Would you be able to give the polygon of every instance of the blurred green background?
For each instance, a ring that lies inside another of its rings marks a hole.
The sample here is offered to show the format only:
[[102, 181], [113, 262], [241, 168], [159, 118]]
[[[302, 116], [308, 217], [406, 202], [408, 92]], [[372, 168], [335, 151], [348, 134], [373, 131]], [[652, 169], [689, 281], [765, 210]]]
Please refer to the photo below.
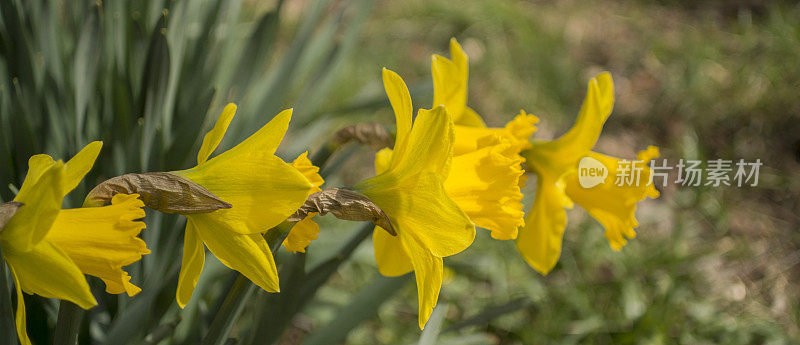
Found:
[[[491, 125], [501, 126], [522, 108], [540, 118], [536, 139], [554, 138], [572, 126], [590, 78], [605, 69], [614, 75], [617, 103], [595, 150], [629, 159], [648, 145], [656, 145], [673, 166], [679, 159], [762, 160], [758, 187], [684, 187], [669, 183], [659, 199], [639, 203], [637, 237], [620, 252], [611, 252], [601, 227], [578, 207], [570, 212], [561, 261], [548, 277], [538, 275], [521, 260], [512, 242], [494, 241], [481, 229], [475, 243], [466, 251], [445, 261], [448, 271], [436, 311], [421, 341], [451, 344], [617, 343], [624, 344], [790, 344], [800, 340], [800, 137], [800, 7], [792, 3], [760, 1], [470, 1], [424, 0], [400, 1], [233, 1], [53, 2], [1, 0], [0, 180], [19, 187], [29, 155], [44, 152], [66, 159], [91, 140], [105, 140], [105, 147], [91, 176], [70, 198], [73, 208], [97, 181], [126, 172], [172, 170], [190, 166], [202, 136], [227, 102], [236, 102], [240, 109], [222, 146], [231, 147], [284, 108], [295, 107], [294, 121], [279, 153], [287, 160], [306, 149], [317, 152], [335, 129], [364, 120], [394, 125], [380, 82], [380, 67], [396, 70], [408, 83], [417, 108], [431, 105], [430, 55], [445, 54], [450, 37], [456, 37], [470, 56], [469, 104]], [[368, 239], [352, 255], [315, 294], [256, 294], [229, 334], [243, 343], [275, 339], [282, 344], [305, 343], [402, 344], [418, 342], [416, 289], [410, 278], [388, 279], [378, 275]], [[144, 236], [153, 252], [131, 270], [146, 291], [134, 298], [109, 297], [87, 315], [81, 342], [195, 343], [206, 330], [233, 276], [211, 256], [191, 305], [179, 313], [174, 297], [183, 219], [152, 213]], [[304, 287], [309, 277], [289, 275], [331, 263], [360, 226], [323, 216], [321, 238], [311, 244], [307, 255], [278, 254], [282, 283]], [[349, 186], [372, 173], [372, 149], [349, 145], [334, 154], [323, 169], [329, 187]], [[48, 343], [58, 304], [28, 295], [30, 336], [40, 343]], [[285, 317], [288, 328], [263, 326]], [[13, 188], [1, 188], [2, 200], [13, 199]]]

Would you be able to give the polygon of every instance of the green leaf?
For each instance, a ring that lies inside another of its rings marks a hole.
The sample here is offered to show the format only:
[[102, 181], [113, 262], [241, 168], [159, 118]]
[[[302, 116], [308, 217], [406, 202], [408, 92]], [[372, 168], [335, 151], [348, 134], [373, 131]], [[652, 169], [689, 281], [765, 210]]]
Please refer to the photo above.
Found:
[[[304, 341], [303, 345], [329, 344], [340, 343], [344, 341], [349, 333], [364, 321], [375, 316], [381, 306], [409, 283], [414, 278], [412, 273], [397, 277], [387, 277], [378, 275], [360, 291], [355, 294], [350, 304], [340, 309], [337, 313], [337, 317], [324, 326], [312, 332]], [[434, 315], [438, 312], [434, 310]]]
[[518, 298], [501, 305], [494, 306], [490, 306], [480, 313], [453, 324], [451, 326], [444, 330], [445, 333], [457, 331], [470, 326], [481, 326], [485, 325], [492, 320], [498, 317], [524, 309], [532, 306], [532, 302], [527, 298]]
[[[233, 286], [227, 294], [221, 306], [214, 316], [208, 332], [201, 343], [204, 345], [221, 345], [226, 343], [228, 339], [228, 335], [234, 324], [241, 314], [248, 301], [258, 287], [243, 275], [239, 274]], [[279, 249], [289, 230], [287, 224], [284, 223], [275, 228], [271, 229], [266, 233], [265, 238], [270, 246], [273, 255]]]
[[258, 344], [275, 340], [280, 336], [293, 319], [289, 317], [297, 312], [299, 294], [299, 290], [306, 278], [305, 270], [306, 256], [305, 252], [291, 255], [290, 260], [282, 266], [279, 273], [281, 294], [260, 294], [256, 310], [269, 310], [269, 312], [258, 313], [248, 338], [250, 344]]
[[76, 49], [72, 70], [74, 85], [74, 115], [75, 119], [73, 131], [75, 146], [82, 145], [86, 142], [85, 131], [88, 104], [91, 96], [96, 92], [95, 87], [101, 50], [100, 47], [102, 41], [100, 36], [98, 18], [99, 7], [93, 6], [83, 25]]
[[447, 303], [440, 302], [434, 309], [429, 319], [426, 324], [419, 340], [418, 345], [432, 345], [436, 344], [448, 307]]
[[156, 132], [162, 124], [165, 110], [164, 104], [168, 85], [170, 67], [169, 48], [165, 35], [166, 29], [166, 17], [162, 17], [161, 22], [152, 34], [145, 67], [142, 112], [144, 122], [140, 147], [141, 153], [140, 166], [143, 171], [147, 171], [152, 166], [151, 157], [153, 153], [153, 149], [157, 139]]
[[0, 252], [0, 345], [17, 345], [15, 322], [14, 321], [14, 313], [12, 309], [11, 293], [12, 283], [10, 277], [7, 273], [6, 265]]
[[54, 336], [54, 345], [73, 345], [77, 344], [79, 330], [85, 311], [75, 304], [68, 301], [62, 300], [60, 304]]
[[202, 345], [220, 345], [225, 344], [228, 338], [228, 334], [236, 321], [241, 314], [245, 306], [249, 299], [258, 287], [247, 279], [247, 278], [240, 274], [225, 298], [220, 309], [215, 317], [207, 334], [203, 339]]

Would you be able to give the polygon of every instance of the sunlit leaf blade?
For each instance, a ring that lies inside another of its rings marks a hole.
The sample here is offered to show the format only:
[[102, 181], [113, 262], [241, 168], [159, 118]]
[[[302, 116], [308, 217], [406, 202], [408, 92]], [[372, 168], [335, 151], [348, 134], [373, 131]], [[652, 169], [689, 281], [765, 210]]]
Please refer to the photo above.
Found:
[[142, 95], [143, 102], [142, 107], [143, 127], [142, 131], [140, 167], [147, 171], [152, 164], [151, 159], [153, 147], [158, 139], [155, 132], [161, 127], [165, 114], [164, 104], [168, 85], [170, 66], [169, 47], [165, 36], [166, 18], [162, 18], [161, 23], [157, 26], [165, 29], [153, 31], [146, 62]]
[[12, 308], [11, 299], [12, 280], [7, 272], [6, 266], [4, 262], [0, 262], [0, 345], [11, 345], [17, 343], [16, 334], [16, 329], [14, 321], [14, 313]]
[[305, 253], [299, 253], [292, 256], [280, 269], [279, 273], [281, 288], [281, 294], [260, 293], [256, 311], [267, 310], [271, 312], [257, 313], [248, 338], [248, 344], [257, 344], [277, 340], [285, 329], [291, 322], [289, 315], [294, 315], [298, 306], [299, 290], [306, 278], [305, 268], [306, 258]]
[[491, 320], [517, 311], [523, 309], [531, 307], [532, 304], [528, 298], [518, 298], [501, 305], [491, 306], [479, 313], [458, 322], [454, 323], [444, 330], [443, 332], [454, 332], [470, 326], [479, 326], [488, 324]]
[[418, 345], [432, 345], [436, 344], [443, 324], [448, 307], [447, 303], [440, 302], [434, 309], [419, 339]]
[[[412, 279], [412, 273], [397, 277], [387, 277], [378, 275], [361, 290], [353, 295], [352, 301], [337, 312], [337, 317], [327, 324], [318, 329], [313, 330], [311, 334], [302, 342], [307, 345], [342, 343], [350, 332], [364, 321], [375, 316], [381, 306], [409, 283]], [[430, 323], [434, 321], [437, 314], [434, 310]]]

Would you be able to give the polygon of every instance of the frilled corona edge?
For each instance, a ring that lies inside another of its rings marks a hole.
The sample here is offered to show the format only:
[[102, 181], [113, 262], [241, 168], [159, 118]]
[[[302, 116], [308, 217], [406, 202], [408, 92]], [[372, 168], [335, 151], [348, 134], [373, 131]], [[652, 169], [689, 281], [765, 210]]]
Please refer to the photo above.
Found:
[[148, 173], [132, 173], [119, 176], [104, 181], [90, 191], [83, 206], [101, 206], [109, 202], [115, 194], [139, 194], [141, 199], [148, 208], [166, 213], [187, 214], [206, 213], [221, 209], [230, 209], [232, 205], [222, 200], [202, 186], [185, 177], [166, 172], [152, 172]]

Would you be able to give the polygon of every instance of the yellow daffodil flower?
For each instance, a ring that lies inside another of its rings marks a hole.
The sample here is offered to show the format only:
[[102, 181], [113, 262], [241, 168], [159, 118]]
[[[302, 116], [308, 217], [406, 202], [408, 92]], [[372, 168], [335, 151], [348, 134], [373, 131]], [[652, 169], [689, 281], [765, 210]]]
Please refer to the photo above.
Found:
[[146, 225], [136, 219], [144, 218], [143, 203], [136, 194], [131, 195], [121, 194], [115, 195], [109, 206], [60, 210], [63, 197], [78, 185], [91, 168], [102, 146], [102, 142], [92, 142], [65, 164], [46, 155], [37, 155], [30, 158], [28, 174], [14, 200], [23, 204], [0, 232], [0, 244], [3, 256], [11, 271], [16, 286], [17, 298], [16, 323], [18, 336], [22, 344], [31, 344], [26, 331], [24, 298], [22, 292], [70, 301], [87, 310], [97, 304], [91, 293], [84, 273], [101, 278], [105, 283], [107, 292], [116, 294], [125, 292], [132, 297], [141, 290], [130, 282], [131, 277], [121, 268], [140, 259], [142, 255], [150, 253], [144, 242], [136, 236]]
[[[618, 251], [627, 243], [627, 239], [635, 238], [636, 234], [633, 229], [639, 225], [635, 217], [636, 203], [648, 197], [653, 198], [658, 198], [660, 194], [652, 183], [652, 173], [647, 163], [659, 156], [659, 150], [654, 146], [649, 146], [646, 150], [638, 152], [636, 162], [637, 166], [642, 167], [639, 184], [616, 183], [613, 178], [609, 178], [606, 182], [591, 188], [582, 188], [579, 183], [577, 173], [572, 173], [568, 175], [565, 183], [567, 196], [583, 208], [605, 228], [604, 234], [613, 250]], [[620, 165], [625, 166], [620, 158], [609, 156], [593, 152], [587, 155], [599, 161], [608, 169], [608, 177], [617, 176]], [[633, 160], [628, 162], [633, 165]]]
[[206, 246], [225, 266], [238, 271], [264, 290], [272, 292], [279, 291], [276, 266], [271, 251], [261, 233], [279, 224], [298, 209], [316, 188], [300, 171], [274, 154], [287, 130], [292, 112], [291, 108], [282, 112], [251, 136], [231, 149], [210, 159], [209, 157], [221, 141], [236, 111], [235, 104], [227, 104], [212, 130], [206, 134], [198, 154], [198, 165], [193, 168], [173, 173], [187, 178], [207, 189], [222, 200], [231, 204], [231, 208], [217, 210], [209, 213], [189, 214], [185, 231], [184, 250], [176, 297], [179, 306], [184, 307], [190, 299], [203, 268]]
[[[533, 206], [526, 219], [524, 230], [520, 232], [517, 242], [518, 249], [529, 265], [542, 274], [547, 274], [556, 264], [560, 255], [562, 239], [567, 220], [565, 208], [571, 208], [574, 201], [582, 206], [606, 228], [606, 235], [613, 249], [618, 250], [627, 242], [624, 237], [631, 238], [636, 235], [633, 229], [637, 224], [634, 215], [636, 203], [648, 196], [654, 198], [659, 194], [649, 182], [651, 172], [646, 166], [641, 172], [641, 183], [634, 186], [617, 186], [615, 179], [619, 159], [590, 151], [599, 137], [603, 124], [611, 113], [614, 101], [613, 80], [607, 71], [590, 80], [587, 94], [575, 124], [566, 134], [553, 141], [535, 141], [526, 155], [527, 165], [537, 177], [537, 190]], [[579, 161], [586, 156], [599, 160], [608, 170], [606, 180], [600, 185], [590, 188], [583, 188], [578, 183], [577, 169]], [[639, 159], [646, 161], [641, 165], [646, 165], [649, 160], [658, 156], [658, 150], [653, 147], [639, 154]]]
[[451, 60], [439, 55], [432, 55], [432, 72], [434, 87], [434, 105], [444, 105], [448, 113], [452, 115], [455, 125], [455, 135], [452, 172], [445, 182], [447, 193], [470, 217], [477, 226], [490, 230], [493, 238], [506, 240], [516, 238], [519, 228], [524, 225], [524, 216], [520, 186], [524, 172], [521, 166], [525, 159], [520, 156], [520, 151], [530, 146], [528, 139], [535, 131], [538, 120], [535, 116], [527, 114], [523, 111], [503, 128], [487, 128], [479, 114], [467, 106], [468, 57], [456, 40], [451, 38], [450, 45]]
[[376, 259], [381, 273], [388, 276], [396, 276], [415, 271], [419, 301], [419, 327], [423, 328], [437, 302], [443, 278], [443, 258], [461, 252], [473, 242], [475, 234], [474, 224], [445, 191], [445, 181], [451, 169], [454, 131], [452, 121], [444, 107], [440, 106], [430, 110], [420, 109], [412, 125], [412, 105], [409, 91], [400, 76], [384, 68], [383, 80], [386, 91], [395, 114], [397, 125], [397, 135], [393, 153], [389, 157], [385, 154], [379, 154], [376, 160], [377, 175], [356, 185], [355, 189], [375, 202], [389, 217], [398, 235], [390, 236], [386, 231], [376, 228], [373, 235]]

